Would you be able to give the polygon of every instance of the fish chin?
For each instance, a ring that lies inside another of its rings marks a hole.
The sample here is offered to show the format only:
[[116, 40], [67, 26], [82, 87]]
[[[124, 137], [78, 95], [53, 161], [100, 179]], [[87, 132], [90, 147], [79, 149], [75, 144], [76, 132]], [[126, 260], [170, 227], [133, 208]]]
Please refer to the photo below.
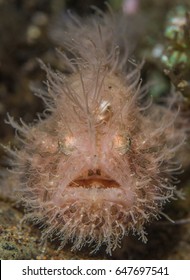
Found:
[[[106, 250], [109, 254], [119, 245], [121, 240], [128, 232], [133, 224], [133, 222], [130, 213], [130, 204], [127, 208], [127, 201], [122, 198], [122, 191], [117, 188], [107, 189], [109, 188], [84, 188], [80, 187], [74, 188], [75, 187], [69, 189], [66, 200], [71, 202], [65, 205], [66, 201], [59, 207], [59, 212], [54, 222], [61, 240], [61, 247], [65, 246], [65, 244], [71, 239], [73, 244], [72, 249], [77, 250], [81, 249], [85, 245], [90, 245], [94, 246], [93, 252], [97, 251], [102, 244], [106, 246]], [[76, 193], [77, 196], [81, 195], [81, 199], [73, 200]]]

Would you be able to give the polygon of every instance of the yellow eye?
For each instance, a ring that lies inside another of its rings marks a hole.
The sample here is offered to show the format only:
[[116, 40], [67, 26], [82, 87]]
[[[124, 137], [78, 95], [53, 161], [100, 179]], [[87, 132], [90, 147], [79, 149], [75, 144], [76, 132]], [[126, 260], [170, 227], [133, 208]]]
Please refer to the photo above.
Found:
[[115, 149], [119, 152], [120, 155], [124, 155], [125, 154], [130, 150], [131, 144], [131, 139], [127, 133], [121, 133], [117, 135], [116, 135], [114, 139], [114, 145]]

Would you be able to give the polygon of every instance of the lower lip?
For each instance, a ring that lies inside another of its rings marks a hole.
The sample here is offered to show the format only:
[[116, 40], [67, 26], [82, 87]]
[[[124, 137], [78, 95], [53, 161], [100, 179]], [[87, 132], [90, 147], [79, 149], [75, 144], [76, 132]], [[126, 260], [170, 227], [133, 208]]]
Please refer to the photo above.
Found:
[[96, 187], [86, 188], [79, 186], [77, 187], [70, 187], [64, 190], [64, 193], [59, 194], [61, 193], [55, 195], [52, 199], [53, 200], [52, 202], [59, 207], [64, 207], [65, 205], [77, 203], [91, 203], [102, 204], [106, 202], [108, 202], [120, 204], [128, 209], [132, 207], [134, 203], [135, 197], [134, 199], [134, 194], [135, 193], [130, 190], [125, 190], [125, 192], [120, 188], [100, 188]]

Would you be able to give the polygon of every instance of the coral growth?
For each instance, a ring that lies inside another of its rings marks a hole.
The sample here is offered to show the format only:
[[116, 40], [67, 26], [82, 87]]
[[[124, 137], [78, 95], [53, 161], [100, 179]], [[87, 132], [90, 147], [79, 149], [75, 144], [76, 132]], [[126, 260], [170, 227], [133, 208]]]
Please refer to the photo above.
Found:
[[[64, 26], [65, 36], [61, 36], [60, 40], [65, 49], [61, 55], [65, 68], [65, 73], [55, 72], [42, 64], [47, 73], [47, 84], [48, 92], [42, 92], [38, 94], [44, 101], [47, 108], [38, 123], [28, 126], [23, 123], [19, 126], [10, 116], [8, 122], [16, 128], [20, 144], [19, 150], [9, 152], [13, 158], [12, 167], [15, 174], [15, 191], [19, 193], [19, 198], [24, 204], [27, 210], [26, 219], [30, 219], [37, 223], [44, 224], [42, 238], [58, 237], [61, 241], [61, 248], [70, 240], [73, 245], [72, 249], [79, 249], [85, 245], [91, 245], [94, 251], [98, 250], [101, 245], [106, 245], [106, 253], [110, 253], [119, 245], [122, 238], [130, 233], [139, 235], [145, 243], [147, 239], [144, 228], [145, 224], [159, 217], [166, 202], [177, 197], [176, 181], [172, 175], [180, 169], [175, 158], [175, 153], [184, 142], [184, 132], [180, 124], [179, 111], [173, 96], [163, 104], [150, 104], [145, 91], [141, 86], [140, 73], [140, 68], [128, 60], [129, 42], [124, 40], [125, 36], [118, 35], [116, 18], [101, 14], [84, 21], [72, 16]], [[54, 34], [59, 38], [60, 34]]]

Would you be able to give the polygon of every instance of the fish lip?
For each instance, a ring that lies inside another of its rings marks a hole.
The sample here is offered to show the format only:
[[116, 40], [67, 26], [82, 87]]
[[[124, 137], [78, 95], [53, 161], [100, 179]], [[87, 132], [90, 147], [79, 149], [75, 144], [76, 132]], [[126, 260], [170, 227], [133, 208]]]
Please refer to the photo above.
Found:
[[103, 189], [114, 188], [120, 188], [120, 184], [115, 180], [106, 174], [102, 175], [98, 175], [86, 176], [80, 176], [73, 180], [69, 185], [70, 188], [74, 187], [93, 188], [99, 188]]

